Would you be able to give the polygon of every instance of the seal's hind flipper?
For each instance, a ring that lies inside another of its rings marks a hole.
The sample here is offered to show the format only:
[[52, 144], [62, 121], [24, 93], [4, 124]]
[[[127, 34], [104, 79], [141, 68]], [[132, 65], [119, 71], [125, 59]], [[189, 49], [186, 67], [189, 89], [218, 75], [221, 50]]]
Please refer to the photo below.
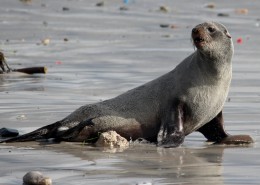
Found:
[[[79, 134], [82, 130], [83, 129], [88, 126], [89, 127], [95, 126], [93, 125], [95, 124], [91, 121], [96, 118], [90, 118], [88, 119], [83, 121], [77, 124], [76, 126], [69, 129], [62, 134], [60, 135], [59, 139], [67, 141], [77, 141], [77, 139], [79, 136]], [[87, 137], [86, 135], [86, 139], [88, 139]]]
[[33, 141], [42, 139], [46, 139], [51, 138], [52, 133], [59, 127], [60, 123], [61, 122], [57, 122], [52, 124], [51, 124], [40, 128], [36, 130], [29, 133], [12, 138], [1, 141], [0, 143], [4, 143], [4, 142], [8, 143], [15, 142], [20, 142]]
[[249, 144], [254, 142], [252, 138], [248, 135], [230, 135], [225, 131], [224, 126], [223, 116], [221, 111], [218, 115], [209, 122], [197, 130], [198, 131], [202, 133], [208, 140], [208, 141], [212, 141], [216, 143], [213, 144], [230, 144], [234, 145], [243, 144]]

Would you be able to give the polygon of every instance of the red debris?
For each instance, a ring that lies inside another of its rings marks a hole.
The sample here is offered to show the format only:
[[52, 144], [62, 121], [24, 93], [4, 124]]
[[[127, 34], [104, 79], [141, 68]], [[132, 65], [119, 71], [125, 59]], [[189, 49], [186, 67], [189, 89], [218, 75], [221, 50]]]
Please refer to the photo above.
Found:
[[63, 63], [60, 61], [56, 61], [55, 64], [57, 65], [61, 65]]
[[238, 38], [237, 41], [238, 44], [242, 44], [243, 40], [242, 38]]

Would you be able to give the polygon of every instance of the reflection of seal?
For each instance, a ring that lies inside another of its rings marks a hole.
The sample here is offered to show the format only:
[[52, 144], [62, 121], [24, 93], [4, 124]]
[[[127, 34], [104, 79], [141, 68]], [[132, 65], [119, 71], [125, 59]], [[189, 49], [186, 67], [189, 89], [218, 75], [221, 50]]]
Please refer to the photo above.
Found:
[[54, 138], [58, 140], [73, 141], [92, 141], [97, 139], [99, 132], [104, 132], [110, 130], [114, 130], [125, 138], [134, 140], [141, 137], [166, 147], [175, 147], [180, 145], [184, 141], [184, 137], [194, 131], [200, 131], [208, 139], [216, 142], [220, 142], [227, 139], [229, 143], [251, 143], [252, 139], [248, 136], [228, 136], [224, 130], [223, 126], [222, 109], [227, 96], [232, 75], [231, 60], [233, 53], [233, 46], [231, 37], [224, 26], [218, 23], [212, 22], [206, 22], [195, 27], [192, 31], [192, 38], [197, 50], [185, 59], [172, 71], [154, 80], [114, 98], [99, 103], [82, 106], [64, 119], [53, 124], [45, 126], [30, 133], [7, 140], [7, 142], [18, 141], [25, 141], [49, 138]]

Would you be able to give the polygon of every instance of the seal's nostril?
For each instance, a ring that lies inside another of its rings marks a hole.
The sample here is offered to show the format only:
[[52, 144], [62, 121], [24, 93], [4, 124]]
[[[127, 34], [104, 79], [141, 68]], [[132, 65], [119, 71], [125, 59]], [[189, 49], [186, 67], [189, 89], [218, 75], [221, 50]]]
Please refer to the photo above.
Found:
[[193, 28], [192, 31], [192, 33], [196, 34], [197, 32], [198, 34], [198, 29], [197, 28]]

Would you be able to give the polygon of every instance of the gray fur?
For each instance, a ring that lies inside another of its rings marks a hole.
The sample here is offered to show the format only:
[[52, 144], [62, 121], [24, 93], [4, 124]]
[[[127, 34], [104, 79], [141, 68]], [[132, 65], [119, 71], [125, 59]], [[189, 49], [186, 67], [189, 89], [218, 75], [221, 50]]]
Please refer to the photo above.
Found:
[[[212, 22], [206, 22], [195, 27], [205, 29], [203, 33], [205, 37], [205, 46], [197, 50], [181, 62], [175, 69], [160, 77], [143, 85], [128, 91], [112, 99], [97, 103], [86, 105], [81, 107], [59, 122], [46, 126], [28, 134], [9, 140], [12, 141], [22, 141], [33, 140], [43, 138], [56, 138], [61, 140], [78, 141], [86, 141], [98, 135], [98, 133], [110, 130], [114, 130], [128, 139], [136, 139], [140, 137], [156, 142], [158, 133], [167, 124], [167, 118], [171, 116], [171, 107], [174, 106], [174, 102], [178, 101], [183, 102], [186, 108], [183, 129], [184, 134], [187, 135], [200, 128], [214, 118], [222, 109], [227, 96], [232, 75], [232, 67], [231, 60], [233, 53], [233, 46], [232, 41], [229, 37], [224, 26], [218, 23]], [[211, 35], [206, 29], [210, 26], [216, 28], [216, 33]]]

